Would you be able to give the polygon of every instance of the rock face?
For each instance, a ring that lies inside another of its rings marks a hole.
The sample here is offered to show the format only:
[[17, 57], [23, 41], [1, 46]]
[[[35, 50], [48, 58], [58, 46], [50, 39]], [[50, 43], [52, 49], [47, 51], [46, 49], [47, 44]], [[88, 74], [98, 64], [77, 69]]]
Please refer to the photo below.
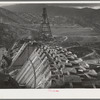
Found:
[[[78, 56], [69, 51], [65, 48], [56, 46], [51, 46], [47, 44], [40, 44], [32, 41], [27, 43], [31, 45], [28, 45], [25, 47], [29, 46], [34, 47], [32, 52], [28, 58], [24, 63], [22, 66], [18, 65], [18, 63], [16, 68], [15, 65], [11, 66], [10, 75], [18, 82], [20, 86], [24, 86], [27, 88], [83, 88], [87, 87], [92, 88], [99, 87], [99, 83], [98, 85], [99, 79], [98, 80], [97, 77], [99, 74], [97, 74], [96, 70], [92, 69], [90, 69], [89, 65], [82, 60], [83, 59], [76, 57]], [[22, 48], [24, 50], [20, 49], [16, 52], [15, 58], [17, 54], [18, 56], [19, 51], [22, 50], [21, 52], [25, 54], [27, 50], [27, 49]], [[19, 56], [15, 59], [20, 59], [21, 56]], [[16, 61], [17, 61], [21, 62], [19, 61], [21, 60], [17, 60], [13, 63], [17, 64], [16, 63]], [[24, 46], [22, 44], [22, 46], [21, 48]], [[25, 59], [24, 57], [21, 59]]]

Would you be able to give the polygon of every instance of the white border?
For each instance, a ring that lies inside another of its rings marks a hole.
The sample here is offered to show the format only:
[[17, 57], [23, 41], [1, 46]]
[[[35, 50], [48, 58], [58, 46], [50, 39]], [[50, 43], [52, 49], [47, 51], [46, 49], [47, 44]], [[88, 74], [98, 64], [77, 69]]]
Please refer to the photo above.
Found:
[[0, 91], [0, 99], [100, 99], [100, 90], [98, 89], [65, 89], [67, 90], [63, 89], [59, 89], [59, 92], [52, 92], [52, 90], [55, 91], [53, 90], [58, 90], [56, 89], [51, 89], [51, 90], [49, 89], [11, 89], [13, 90], [9, 89], [3, 89], [1, 90]]
[[[79, 98], [84, 99], [99, 99], [100, 97], [100, 89], [50, 89], [52, 90], [48, 89], [0, 89], [0, 99], [45, 99], [43, 98], [48, 99], [46, 98], [51, 99], [81, 99]], [[13, 4], [13, 3], [20, 4], [26, 4], [30, 3], [34, 4], [38, 4], [51, 3], [51, 4], [54, 3], [52, 4], [59, 3], [57, 4], [73, 3], [86, 3], [84, 4], [89, 3], [100, 3], [100, 1], [11, 1], [7, 2], [3, 1], [5, 2], [0, 2], [0, 3]], [[58, 92], [54, 92], [57, 90], [58, 90]]]
[[0, 3], [7, 3], [7, 4], [11, 3], [14, 4], [12, 3], [21, 4], [30, 4], [28, 3], [37, 4], [41, 4], [39, 3], [43, 4], [46, 3], [44, 4], [49, 3], [47, 4], [51, 3], [54, 4], [52, 3], [56, 4], [55, 3], [59, 4], [63, 4], [68, 3], [66, 4], [71, 3], [79, 3], [80, 4], [85, 3], [83, 4], [90, 3], [91, 4], [96, 3], [96, 4], [100, 3], [100, 1], [0, 1]]

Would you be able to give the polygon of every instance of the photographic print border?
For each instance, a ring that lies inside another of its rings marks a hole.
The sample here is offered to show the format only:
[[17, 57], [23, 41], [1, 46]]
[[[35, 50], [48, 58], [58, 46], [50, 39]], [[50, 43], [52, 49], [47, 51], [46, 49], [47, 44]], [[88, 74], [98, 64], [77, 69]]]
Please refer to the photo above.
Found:
[[[67, 100], [71, 99], [69, 100], [74, 99], [72, 100], [83, 99], [81, 100], [86, 99], [84, 100], [88, 99], [92, 100], [95, 99], [99, 99], [100, 97], [100, 89], [41, 89], [43, 90], [39, 89], [0, 89], [0, 99], [7, 99], [5, 100], [10, 99], [10, 100], [13, 99], [25, 99], [23, 100], [28, 99], [28, 100], [31, 99], [47, 99], [45, 100], [50, 99], [60, 99], [58, 100], [65, 99], [69, 99]], [[97, 1], [92, 1], [94, 0], [90, 1], [91, 0], [87, 1], [75, 1], [77, 0], [71, 1], [73, 0], [69, 1], [59, 1], [61, 0], [57, 1], [59, 0], [55, 1], [49, 1], [51, 0], [47, 1], [24, 1], [26, 0], [22, 1], [16, 1], [12, 0], [14, 1], [0, 1], [0, 3], [35, 3], [33, 4], [37, 3], [35, 4], [40, 3], [63, 3], [61, 4], [68, 3], [100, 3], [100, 1], [99, 0]]]

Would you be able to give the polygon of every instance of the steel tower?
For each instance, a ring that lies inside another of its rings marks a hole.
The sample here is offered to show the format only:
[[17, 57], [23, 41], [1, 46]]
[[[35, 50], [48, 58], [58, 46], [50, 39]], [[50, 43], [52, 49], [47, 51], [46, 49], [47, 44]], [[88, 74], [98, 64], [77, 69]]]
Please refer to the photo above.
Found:
[[43, 8], [42, 19], [42, 21], [40, 27], [40, 38], [44, 40], [48, 40], [52, 38], [52, 35], [50, 26], [47, 13], [46, 8]]

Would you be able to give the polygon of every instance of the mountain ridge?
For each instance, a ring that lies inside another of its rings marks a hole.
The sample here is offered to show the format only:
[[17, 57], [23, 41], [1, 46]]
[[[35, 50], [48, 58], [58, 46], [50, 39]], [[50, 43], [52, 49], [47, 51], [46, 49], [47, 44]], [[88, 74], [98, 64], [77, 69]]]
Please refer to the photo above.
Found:
[[99, 25], [100, 21], [100, 9], [84, 8], [80, 9], [76, 8], [65, 7], [53, 6], [53, 4], [51, 5], [35, 4], [37, 5], [33, 4], [35, 5], [31, 4], [15, 4], [17, 5], [4, 6], [3, 8], [10, 10], [10, 11], [19, 13], [19, 15], [25, 13], [27, 14], [22, 16], [26, 16], [25, 17], [29, 16], [28, 13], [32, 13], [33, 15], [37, 15], [41, 16], [42, 12], [42, 8], [44, 7], [48, 8], [47, 9], [48, 16], [51, 16], [49, 17], [54, 16], [52, 17], [57, 16], [64, 16], [71, 20], [74, 20], [74, 22], [79, 24], [83, 26], [91, 26], [92, 21], [94, 23], [98, 23]]

